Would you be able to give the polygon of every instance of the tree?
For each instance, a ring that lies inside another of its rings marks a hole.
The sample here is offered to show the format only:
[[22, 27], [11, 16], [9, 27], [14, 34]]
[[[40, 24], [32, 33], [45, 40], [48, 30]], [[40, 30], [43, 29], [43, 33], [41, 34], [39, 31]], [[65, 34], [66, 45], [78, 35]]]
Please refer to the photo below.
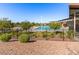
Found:
[[31, 22], [32, 26], [39, 26], [41, 24], [37, 23], [32, 22], [32, 24]]
[[22, 22], [21, 21], [20, 26], [25, 30], [29, 29], [32, 25], [30, 22]]
[[60, 29], [61, 25], [61, 23], [57, 22], [52, 22], [49, 24], [50, 28], [51, 28], [55, 30], [58, 29]]
[[12, 21], [8, 20], [8, 18], [4, 18], [0, 19], [0, 31], [1, 29], [4, 33], [4, 30], [12, 28], [11, 27], [11, 22]]

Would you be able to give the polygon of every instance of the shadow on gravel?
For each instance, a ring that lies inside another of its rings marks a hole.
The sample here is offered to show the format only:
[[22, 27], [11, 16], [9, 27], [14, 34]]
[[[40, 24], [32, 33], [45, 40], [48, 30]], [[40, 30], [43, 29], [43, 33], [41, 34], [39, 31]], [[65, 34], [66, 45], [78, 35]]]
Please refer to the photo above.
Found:
[[28, 43], [36, 42], [36, 40], [32, 40], [27, 42], [30, 42]]
[[[8, 42], [15, 42], [19, 40], [15, 37], [11, 37], [13, 38]], [[36, 42], [36, 40], [35, 40], [31, 40], [27, 43]]]
[[14, 42], [19, 40], [10, 40], [10, 42]]

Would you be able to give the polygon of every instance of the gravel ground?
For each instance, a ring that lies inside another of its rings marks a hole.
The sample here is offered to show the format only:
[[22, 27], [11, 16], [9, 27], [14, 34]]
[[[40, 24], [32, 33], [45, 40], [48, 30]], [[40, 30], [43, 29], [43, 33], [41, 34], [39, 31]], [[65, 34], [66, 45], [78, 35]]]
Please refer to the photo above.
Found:
[[0, 42], [0, 55], [78, 55], [79, 53], [79, 42], [63, 41], [57, 41], [43, 40], [38, 40], [35, 42], [21, 43], [17, 41], [7, 42]]

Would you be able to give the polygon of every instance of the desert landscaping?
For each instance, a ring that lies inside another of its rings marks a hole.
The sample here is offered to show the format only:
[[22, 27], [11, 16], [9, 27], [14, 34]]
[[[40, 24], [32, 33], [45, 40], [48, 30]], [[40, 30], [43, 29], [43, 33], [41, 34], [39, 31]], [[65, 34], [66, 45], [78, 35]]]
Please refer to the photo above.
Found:
[[8, 42], [4, 43], [5, 42], [0, 42], [0, 54], [3, 55], [78, 55], [79, 53], [79, 46], [78, 48], [79, 42], [75, 42], [63, 41], [51, 41], [43, 40], [39, 40], [35, 42], [23, 43], [21, 43], [16, 41], [12, 42]]

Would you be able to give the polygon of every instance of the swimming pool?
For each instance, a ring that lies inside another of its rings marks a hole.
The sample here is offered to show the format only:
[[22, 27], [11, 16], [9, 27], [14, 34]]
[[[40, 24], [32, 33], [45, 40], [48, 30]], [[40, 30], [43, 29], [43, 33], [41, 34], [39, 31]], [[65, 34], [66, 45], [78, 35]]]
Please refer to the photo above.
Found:
[[52, 32], [55, 31], [62, 31], [61, 27], [60, 29], [53, 30], [55, 29], [53, 29], [48, 26], [37, 26], [39, 27], [32, 28], [28, 31], [35, 32], [46, 31]]
[[34, 30], [43, 31], [47, 31], [52, 29], [48, 26], [40, 26]]

